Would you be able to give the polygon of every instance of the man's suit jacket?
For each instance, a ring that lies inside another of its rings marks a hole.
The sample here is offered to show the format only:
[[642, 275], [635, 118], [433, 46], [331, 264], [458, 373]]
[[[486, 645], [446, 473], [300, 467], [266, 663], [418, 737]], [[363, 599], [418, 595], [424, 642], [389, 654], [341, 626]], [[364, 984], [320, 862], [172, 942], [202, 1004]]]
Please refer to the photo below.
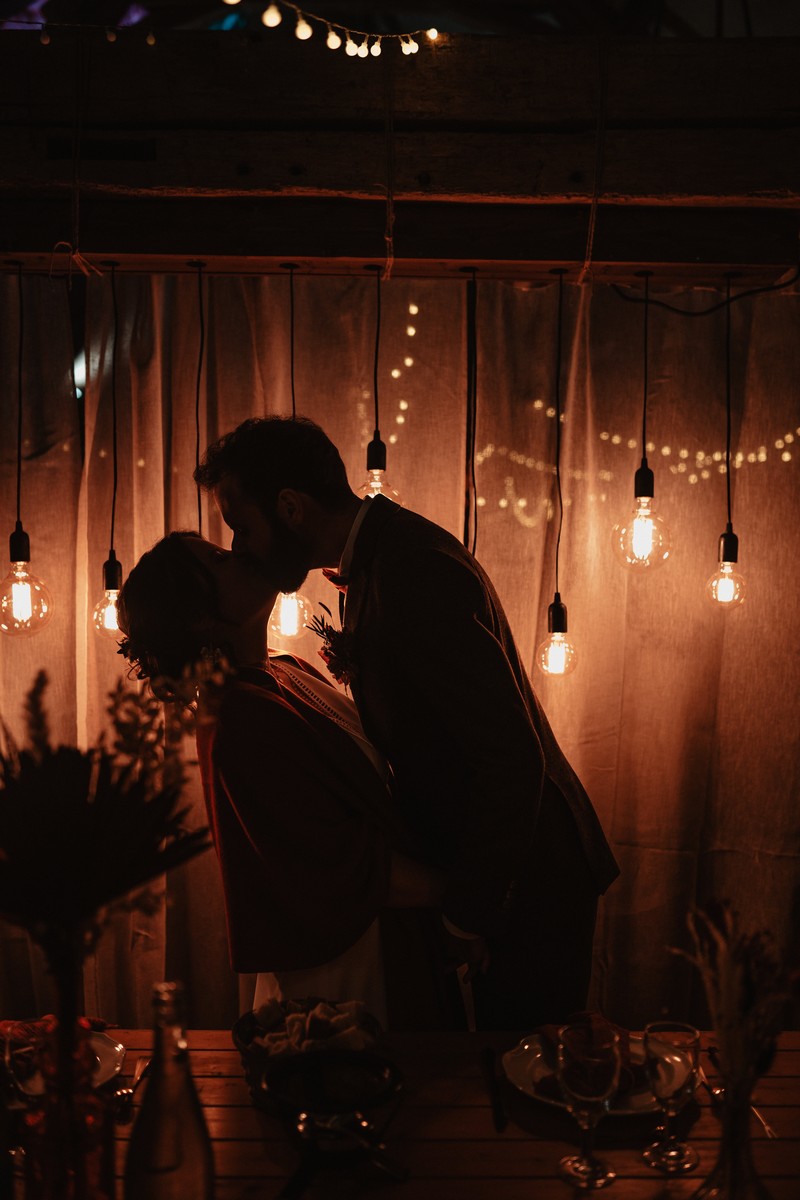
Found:
[[448, 879], [442, 912], [463, 930], [490, 935], [501, 931], [514, 883], [524, 874], [531, 852], [543, 786], [548, 778], [568, 806], [597, 892], [602, 894], [619, 872], [587, 794], [561, 751], [527, 677], [499, 599], [485, 572], [458, 540], [436, 524], [379, 496], [373, 499], [357, 536], [348, 578], [344, 628], [350, 632], [356, 671], [351, 687], [366, 733], [390, 761], [402, 810], [435, 864], [444, 867]]

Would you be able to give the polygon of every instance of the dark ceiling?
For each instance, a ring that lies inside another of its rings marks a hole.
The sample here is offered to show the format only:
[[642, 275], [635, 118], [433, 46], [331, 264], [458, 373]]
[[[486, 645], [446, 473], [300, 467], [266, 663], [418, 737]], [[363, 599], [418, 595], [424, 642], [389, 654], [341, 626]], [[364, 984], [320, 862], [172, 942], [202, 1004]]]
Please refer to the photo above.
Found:
[[[409, 4], [385, 9], [346, 0], [311, 0], [311, 4], [298, 6], [306, 13], [344, 27], [381, 34], [406, 32], [436, 25], [442, 32], [506, 36], [520, 33], [581, 35], [598, 33], [698, 38], [711, 37], [783, 37], [800, 35], [800, 5], [797, 0], [580, 0], [464, 0], [448, 4]], [[238, 4], [215, 0], [97, 0], [33, 0], [27, 5], [19, 0], [0, 0], [0, 28], [23, 28], [27, 25], [92, 25], [100, 27], [146, 26], [154, 30], [259, 29], [268, 0], [239, 0]], [[282, 4], [286, 19], [292, 20], [292, 5]]]

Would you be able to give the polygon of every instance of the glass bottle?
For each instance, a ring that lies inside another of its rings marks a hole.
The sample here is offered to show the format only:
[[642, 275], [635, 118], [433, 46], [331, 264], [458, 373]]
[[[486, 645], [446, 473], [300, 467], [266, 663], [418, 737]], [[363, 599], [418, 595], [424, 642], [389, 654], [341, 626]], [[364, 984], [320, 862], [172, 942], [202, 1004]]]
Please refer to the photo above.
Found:
[[132, 1132], [125, 1165], [124, 1199], [131, 1200], [214, 1200], [214, 1168], [212, 1146], [190, 1069], [185, 1029], [184, 989], [181, 983], [166, 982], [155, 985], [153, 991], [154, 1044], [153, 1056], [143, 1101]]

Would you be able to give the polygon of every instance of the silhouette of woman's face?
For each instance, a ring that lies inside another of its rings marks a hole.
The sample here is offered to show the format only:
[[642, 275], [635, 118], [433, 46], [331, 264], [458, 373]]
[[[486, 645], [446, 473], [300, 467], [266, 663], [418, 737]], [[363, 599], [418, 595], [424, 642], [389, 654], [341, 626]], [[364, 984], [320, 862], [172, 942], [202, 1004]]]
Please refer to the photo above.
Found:
[[247, 558], [224, 549], [198, 536], [186, 536], [185, 546], [200, 565], [204, 573], [212, 581], [217, 598], [218, 618], [222, 621], [238, 627], [261, 614], [269, 615], [276, 598], [277, 590]]

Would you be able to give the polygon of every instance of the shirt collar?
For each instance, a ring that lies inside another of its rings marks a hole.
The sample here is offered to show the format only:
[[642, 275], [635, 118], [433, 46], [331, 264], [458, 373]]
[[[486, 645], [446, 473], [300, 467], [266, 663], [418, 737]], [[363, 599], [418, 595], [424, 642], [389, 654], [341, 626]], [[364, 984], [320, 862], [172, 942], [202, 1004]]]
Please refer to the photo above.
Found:
[[345, 579], [348, 578], [352, 561], [356, 539], [361, 526], [368, 511], [372, 497], [368, 496], [364, 498], [353, 523], [339, 563], [338, 574]]

